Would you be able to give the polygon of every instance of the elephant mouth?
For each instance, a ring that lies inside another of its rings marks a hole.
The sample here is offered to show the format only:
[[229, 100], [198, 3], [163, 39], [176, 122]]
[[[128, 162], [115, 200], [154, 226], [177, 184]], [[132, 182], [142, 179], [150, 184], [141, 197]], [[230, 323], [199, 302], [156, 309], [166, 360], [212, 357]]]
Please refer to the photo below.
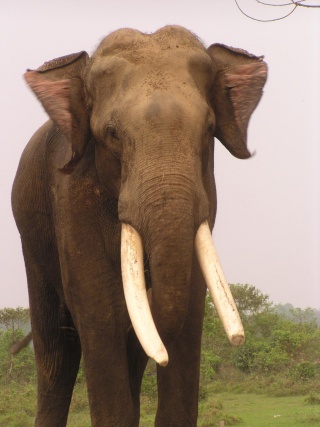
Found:
[[[161, 366], [167, 366], [169, 359], [167, 351], [159, 335], [153, 319], [148, 301], [143, 266], [143, 249], [142, 240], [139, 234], [132, 226], [123, 223], [121, 237], [121, 264], [124, 293], [129, 315], [136, 334], [146, 354], [153, 359]], [[223, 273], [212, 239], [210, 230], [207, 222], [203, 222], [198, 229], [195, 239], [195, 249], [201, 270], [217, 311], [231, 344], [238, 346], [245, 342], [244, 330], [235, 303]]]

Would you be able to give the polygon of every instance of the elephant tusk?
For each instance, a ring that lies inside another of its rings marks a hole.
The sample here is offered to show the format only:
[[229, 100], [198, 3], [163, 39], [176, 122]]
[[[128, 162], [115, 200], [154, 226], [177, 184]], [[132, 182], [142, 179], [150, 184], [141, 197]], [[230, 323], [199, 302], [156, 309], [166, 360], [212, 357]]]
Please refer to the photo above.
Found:
[[134, 228], [127, 224], [122, 224], [121, 241], [121, 265], [124, 293], [127, 307], [132, 324], [138, 339], [147, 355], [152, 358], [161, 366], [166, 366], [168, 363], [168, 354], [160, 338], [152, 317], [147, 297], [144, 275], [143, 262], [143, 250], [141, 238], [139, 234]]
[[209, 226], [207, 222], [203, 222], [200, 226], [197, 232], [195, 240], [195, 247], [199, 263], [206, 283], [209, 290], [215, 306], [225, 329], [227, 335], [230, 341], [234, 346], [238, 346], [244, 343], [245, 339], [244, 331], [238, 311], [229, 287], [224, 276], [213, 242]]

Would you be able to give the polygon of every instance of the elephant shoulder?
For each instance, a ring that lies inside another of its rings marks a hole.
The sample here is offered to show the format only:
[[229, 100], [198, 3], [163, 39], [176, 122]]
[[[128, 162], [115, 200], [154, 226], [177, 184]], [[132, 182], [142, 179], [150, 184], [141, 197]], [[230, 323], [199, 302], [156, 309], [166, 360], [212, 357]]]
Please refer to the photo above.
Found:
[[44, 160], [46, 149], [46, 143], [54, 131], [55, 127], [52, 121], [48, 120], [36, 131], [30, 139], [25, 148], [21, 156], [19, 165], [18, 172], [21, 167], [30, 169], [29, 168], [36, 164], [39, 166], [38, 162], [43, 162]]
[[48, 170], [48, 139], [52, 139], [55, 131], [55, 127], [52, 121], [47, 121], [33, 135], [26, 146], [21, 156], [14, 181], [12, 191], [12, 206], [14, 215], [16, 219], [21, 214], [30, 214], [34, 211], [46, 211], [46, 202], [43, 197], [47, 192], [46, 186]]
[[[62, 134], [59, 128], [54, 124], [52, 120], [48, 120], [33, 134], [22, 153], [17, 173], [17, 175], [22, 174], [26, 171], [29, 175], [33, 171], [39, 175], [40, 173], [50, 174], [50, 171], [58, 170], [60, 166], [64, 164], [64, 158], [69, 155], [69, 145], [66, 139]], [[58, 164], [60, 160], [62, 163]]]

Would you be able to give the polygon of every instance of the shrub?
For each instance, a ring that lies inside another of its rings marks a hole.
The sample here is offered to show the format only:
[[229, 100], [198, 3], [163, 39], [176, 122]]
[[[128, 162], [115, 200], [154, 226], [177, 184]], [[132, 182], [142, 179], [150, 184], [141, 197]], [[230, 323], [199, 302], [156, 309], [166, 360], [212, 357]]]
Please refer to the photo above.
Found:
[[285, 366], [288, 366], [290, 359], [286, 352], [278, 346], [274, 347], [268, 347], [258, 352], [255, 357], [253, 365], [258, 371], [270, 372], [271, 371], [279, 371], [283, 370]]
[[213, 378], [218, 372], [220, 368], [222, 362], [221, 358], [213, 353], [212, 350], [203, 350], [202, 354], [201, 373], [202, 377], [209, 380], [213, 379]]
[[144, 373], [143, 380], [142, 379], [141, 393], [149, 397], [149, 398], [153, 398], [157, 396], [157, 377], [155, 365], [152, 361], [149, 361], [149, 362]]
[[251, 372], [252, 368], [254, 364], [255, 355], [256, 351], [255, 346], [251, 343], [249, 342], [244, 345], [238, 349], [238, 351], [234, 354], [233, 361], [234, 366], [240, 370], [241, 371], [247, 373]]
[[[309, 338], [309, 336], [305, 333], [300, 331], [286, 330], [277, 330], [272, 333], [271, 339], [271, 343], [276, 347], [280, 347], [287, 353], [293, 356], [299, 352], [305, 345]], [[296, 325], [289, 325], [293, 327]]]
[[316, 395], [312, 393], [305, 398], [305, 403], [313, 405], [320, 405], [320, 396], [318, 395]]
[[36, 372], [35, 370], [34, 355], [33, 349], [29, 346], [26, 347], [14, 356], [10, 354], [10, 348], [13, 343], [24, 336], [23, 331], [19, 330], [9, 330], [4, 332], [0, 332], [0, 382], [4, 382], [7, 383], [11, 381], [22, 382], [26, 382], [35, 378]]
[[299, 363], [290, 368], [290, 373], [294, 378], [298, 379], [307, 380], [315, 378], [316, 374], [316, 366], [308, 361], [304, 361], [304, 362]]

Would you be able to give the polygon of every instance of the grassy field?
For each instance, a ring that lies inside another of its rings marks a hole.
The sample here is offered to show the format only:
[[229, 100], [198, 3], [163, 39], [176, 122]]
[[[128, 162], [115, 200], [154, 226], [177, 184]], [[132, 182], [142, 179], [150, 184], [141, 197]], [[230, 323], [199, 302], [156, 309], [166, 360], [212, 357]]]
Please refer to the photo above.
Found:
[[[308, 404], [305, 397], [298, 396], [290, 397], [267, 397], [262, 395], [248, 394], [238, 394], [222, 393], [212, 399], [217, 402], [221, 402], [222, 412], [220, 418], [225, 421], [225, 425], [240, 425], [248, 427], [297, 427], [299, 426], [320, 427], [320, 406]], [[213, 402], [209, 401], [202, 407], [199, 426], [204, 427], [219, 426], [210, 422], [210, 408], [214, 407]]]
[[[213, 308], [210, 298], [206, 297], [206, 315], [204, 320], [200, 374], [200, 390], [198, 427], [219, 427], [219, 421], [225, 421], [225, 426], [262, 427], [320, 427], [320, 369], [319, 358], [320, 326], [312, 309], [289, 309], [286, 316], [278, 314], [269, 301], [269, 296], [263, 294], [252, 285], [231, 285], [245, 325], [247, 338], [246, 344], [239, 348], [231, 348], [217, 314]], [[4, 329], [0, 333], [0, 427], [32, 427], [36, 408], [36, 399], [34, 354], [32, 348], [28, 347], [13, 357], [8, 351], [10, 344], [24, 335], [20, 329], [10, 330]], [[153, 427], [156, 409], [157, 391], [156, 363], [149, 361], [142, 383], [140, 427]], [[81, 364], [71, 405], [68, 423], [68, 427], [91, 427], [86, 391], [84, 370]], [[10, 314], [18, 315], [21, 310], [5, 309], [0, 311], [0, 319], [6, 319]]]
[[[209, 393], [200, 400], [198, 427], [214, 427], [219, 426], [219, 421], [224, 420], [226, 426], [237, 425], [247, 427], [320, 427], [320, 398], [312, 395], [306, 396], [272, 397], [255, 394], [238, 394], [230, 392]], [[12, 383], [10, 385], [2, 386], [0, 392], [0, 427], [31, 427], [33, 423], [36, 391], [34, 385], [27, 385], [23, 386]], [[69, 418], [68, 427], [90, 427], [90, 421], [85, 386], [84, 384], [78, 384], [75, 390]], [[145, 394], [142, 398], [141, 420], [140, 427], [149, 427], [153, 426], [156, 401], [155, 397], [149, 398]]]

